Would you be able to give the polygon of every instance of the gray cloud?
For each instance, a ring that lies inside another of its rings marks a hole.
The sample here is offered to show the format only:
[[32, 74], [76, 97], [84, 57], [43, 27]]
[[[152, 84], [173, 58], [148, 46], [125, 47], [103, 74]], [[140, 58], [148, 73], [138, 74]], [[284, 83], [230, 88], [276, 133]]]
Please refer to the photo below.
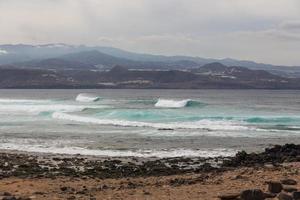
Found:
[[243, 59], [250, 59], [262, 62], [293, 65], [300, 64], [299, 56], [295, 52], [299, 52], [300, 0], [254, 0], [250, 1], [232, 0], [221, 1], [217, 0], [134, 0], [127, 1], [118, 0], [0, 0], [0, 43], [36, 43], [34, 44], [61, 42], [75, 44], [102, 45], [113, 46], [140, 52], [166, 54], [170, 55], [179, 54], [221, 58], [228, 57]]

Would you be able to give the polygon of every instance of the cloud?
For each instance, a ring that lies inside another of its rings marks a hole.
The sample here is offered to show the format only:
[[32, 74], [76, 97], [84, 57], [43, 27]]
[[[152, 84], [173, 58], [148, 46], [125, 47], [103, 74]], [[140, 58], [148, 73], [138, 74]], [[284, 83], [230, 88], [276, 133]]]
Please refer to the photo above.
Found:
[[63, 43], [113, 46], [140, 52], [156, 53], [172, 55], [177, 54], [192, 55], [210, 57], [231, 57], [243, 59], [250, 59], [277, 64], [300, 64], [300, 59], [293, 51], [299, 51], [300, 47], [296, 47], [299, 39], [300, 0], [253, 0], [249, 1], [233, 0], [132, 0], [128, 1], [120, 0], [28, 0], [0, 0], [0, 43]]

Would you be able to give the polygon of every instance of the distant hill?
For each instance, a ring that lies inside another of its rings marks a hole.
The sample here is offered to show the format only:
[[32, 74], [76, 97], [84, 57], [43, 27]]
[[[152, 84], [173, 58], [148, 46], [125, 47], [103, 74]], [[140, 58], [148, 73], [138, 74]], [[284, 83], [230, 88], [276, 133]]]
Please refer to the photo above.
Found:
[[26, 69], [14, 68], [14, 66], [8, 66], [0, 68], [0, 88], [129, 88], [138, 89], [142, 88], [165, 89], [300, 89], [300, 79], [285, 78], [277, 76], [265, 71], [257, 70], [252, 70], [241, 67], [227, 67], [219, 63], [213, 63], [192, 71], [172, 70], [158, 71], [160, 70], [134, 70], [121, 66], [112, 67], [110, 71], [88, 70], [80, 70], [76, 69], [60, 70], [30, 69]]
[[53, 69], [60, 70], [65, 69], [63, 70], [69, 69], [88, 70], [92, 69], [96, 69], [94, 65], [90, 65], [90, 64], [78, 61], [74, 61], [60, 58], [48, 58], [50, 59], [39, 60], [35, 60], [24, 62], [11, 64], [15, 67], [20, 68], [26, 68], [45, 69]]
[[60, 58], [66, 60], [70, 62], [78, 62], [87, 64], [93, 66], [99, 66], [108, 67], [110, 68], [116, 65], [130, 66], [130, 65], [134, 66], [139, 64], [138, 62], [126, 59], [113, 56], [100, 52], [96, 50], [92, 50], [90, 51], [89, 51], [74, 53], [61, 56]]
[[271, 81], [272, 80], [279, 81], [286, 80], [286, 78], [283, 78], [277, 75], [275, 75], [264, 70], [251, 70], [247, 68], [243, 67], [238, 67], [232, 66], [228, 67], [220, 63], [211, 63], [203, 66], [198, 69], [196, 69], [192, 70], [192, 72], [200, 74], [207, 75], [224, 78], [234, 79], [246, 81], [247, 80], [267, 80]]
[[[249, 61], [237, 60], [228, 58], [224, 59], [210, 59], [198, 57], [182, 56], [169, 56], [145, 54], [131, 52], [112, 47], [90, 46], [78, 45], [56, 44], [34, 45], [28, 45], [20, 44], [14, 45], [8, 44], [6, 45], [0, 45], [0, 65], [2, 64], [23, 63], [23, 67], [26, 67], [23, 62], [35, 62], [54, 58], [57, 59], [61, 59], [65, 56], [71, 58], [67, 60], [74, 62], [74, 61], [89, 65], [95, 64], [105, 68], [109, 68], [114, 64], [118, 64], [130, 67], [130, 68], [141, 69], [170, 70], [174, 69], [181, 70], [187, 70], [201, 66], [210, 63], [217, 62], [229, 66], [237, 66], [246, 67], [250, 69], [255, 69], [266, 70], [274, 74], [287, 77], [300, 77], [300, 67], [277, 66]], [[75, 57], [78, 52], [83, 59], [82, 61]], [[99, 54], [106, 54], [102, 56]], [[97, 54], [96, 56], [91, 54]], [[83, 61], [85, 57], [85, 63]], [[100, 60], [101, 57], [104, 60]]]

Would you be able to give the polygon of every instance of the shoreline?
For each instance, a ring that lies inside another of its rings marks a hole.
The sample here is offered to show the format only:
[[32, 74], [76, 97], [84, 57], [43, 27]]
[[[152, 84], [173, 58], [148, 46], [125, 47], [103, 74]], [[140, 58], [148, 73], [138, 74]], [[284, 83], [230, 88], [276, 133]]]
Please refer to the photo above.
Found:
[[8, 194], [25, 199], [132, 199], [201, 199], [206, 200], [219, 199], [217, 196], [226, 192], [237, 192], [250, 187], [251, 189], [258, 188], [265, 190], [264, 185], [266, 181], [277, 180], [287, 177], [300, 181], [299, 169], [300, 171], [300, 145], [287, 144], [282, 146], [277, 145], [260, 153], [253, 153], [239, 152], [233, 157], [205, 158], [166, 158], [162, 159], [156, 158], [141, 158], [131, 157], [115, 158], [91, 156], [28, 153], [4, 150], [0, 152], [0, 197]]

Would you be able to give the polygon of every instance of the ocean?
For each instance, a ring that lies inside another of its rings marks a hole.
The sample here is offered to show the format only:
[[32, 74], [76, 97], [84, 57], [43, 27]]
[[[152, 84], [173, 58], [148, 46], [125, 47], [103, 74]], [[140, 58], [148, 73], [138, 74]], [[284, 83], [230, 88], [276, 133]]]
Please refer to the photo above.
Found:
[[115, 90], [106, 89], [104, 90], [0, 90], [0, 150], [15, 150], [31, 152], [91, 155], [101, 156], [122, 157], [132, 156], [143, 157], [156, 157], [160, 158], [185, 156], [190, 157], [204, 157], [233, 156], [238, 150], [255, 151], [260, 151], [275, 144], [294, 143], [300, 143], [300, 92], [283, 90]]

